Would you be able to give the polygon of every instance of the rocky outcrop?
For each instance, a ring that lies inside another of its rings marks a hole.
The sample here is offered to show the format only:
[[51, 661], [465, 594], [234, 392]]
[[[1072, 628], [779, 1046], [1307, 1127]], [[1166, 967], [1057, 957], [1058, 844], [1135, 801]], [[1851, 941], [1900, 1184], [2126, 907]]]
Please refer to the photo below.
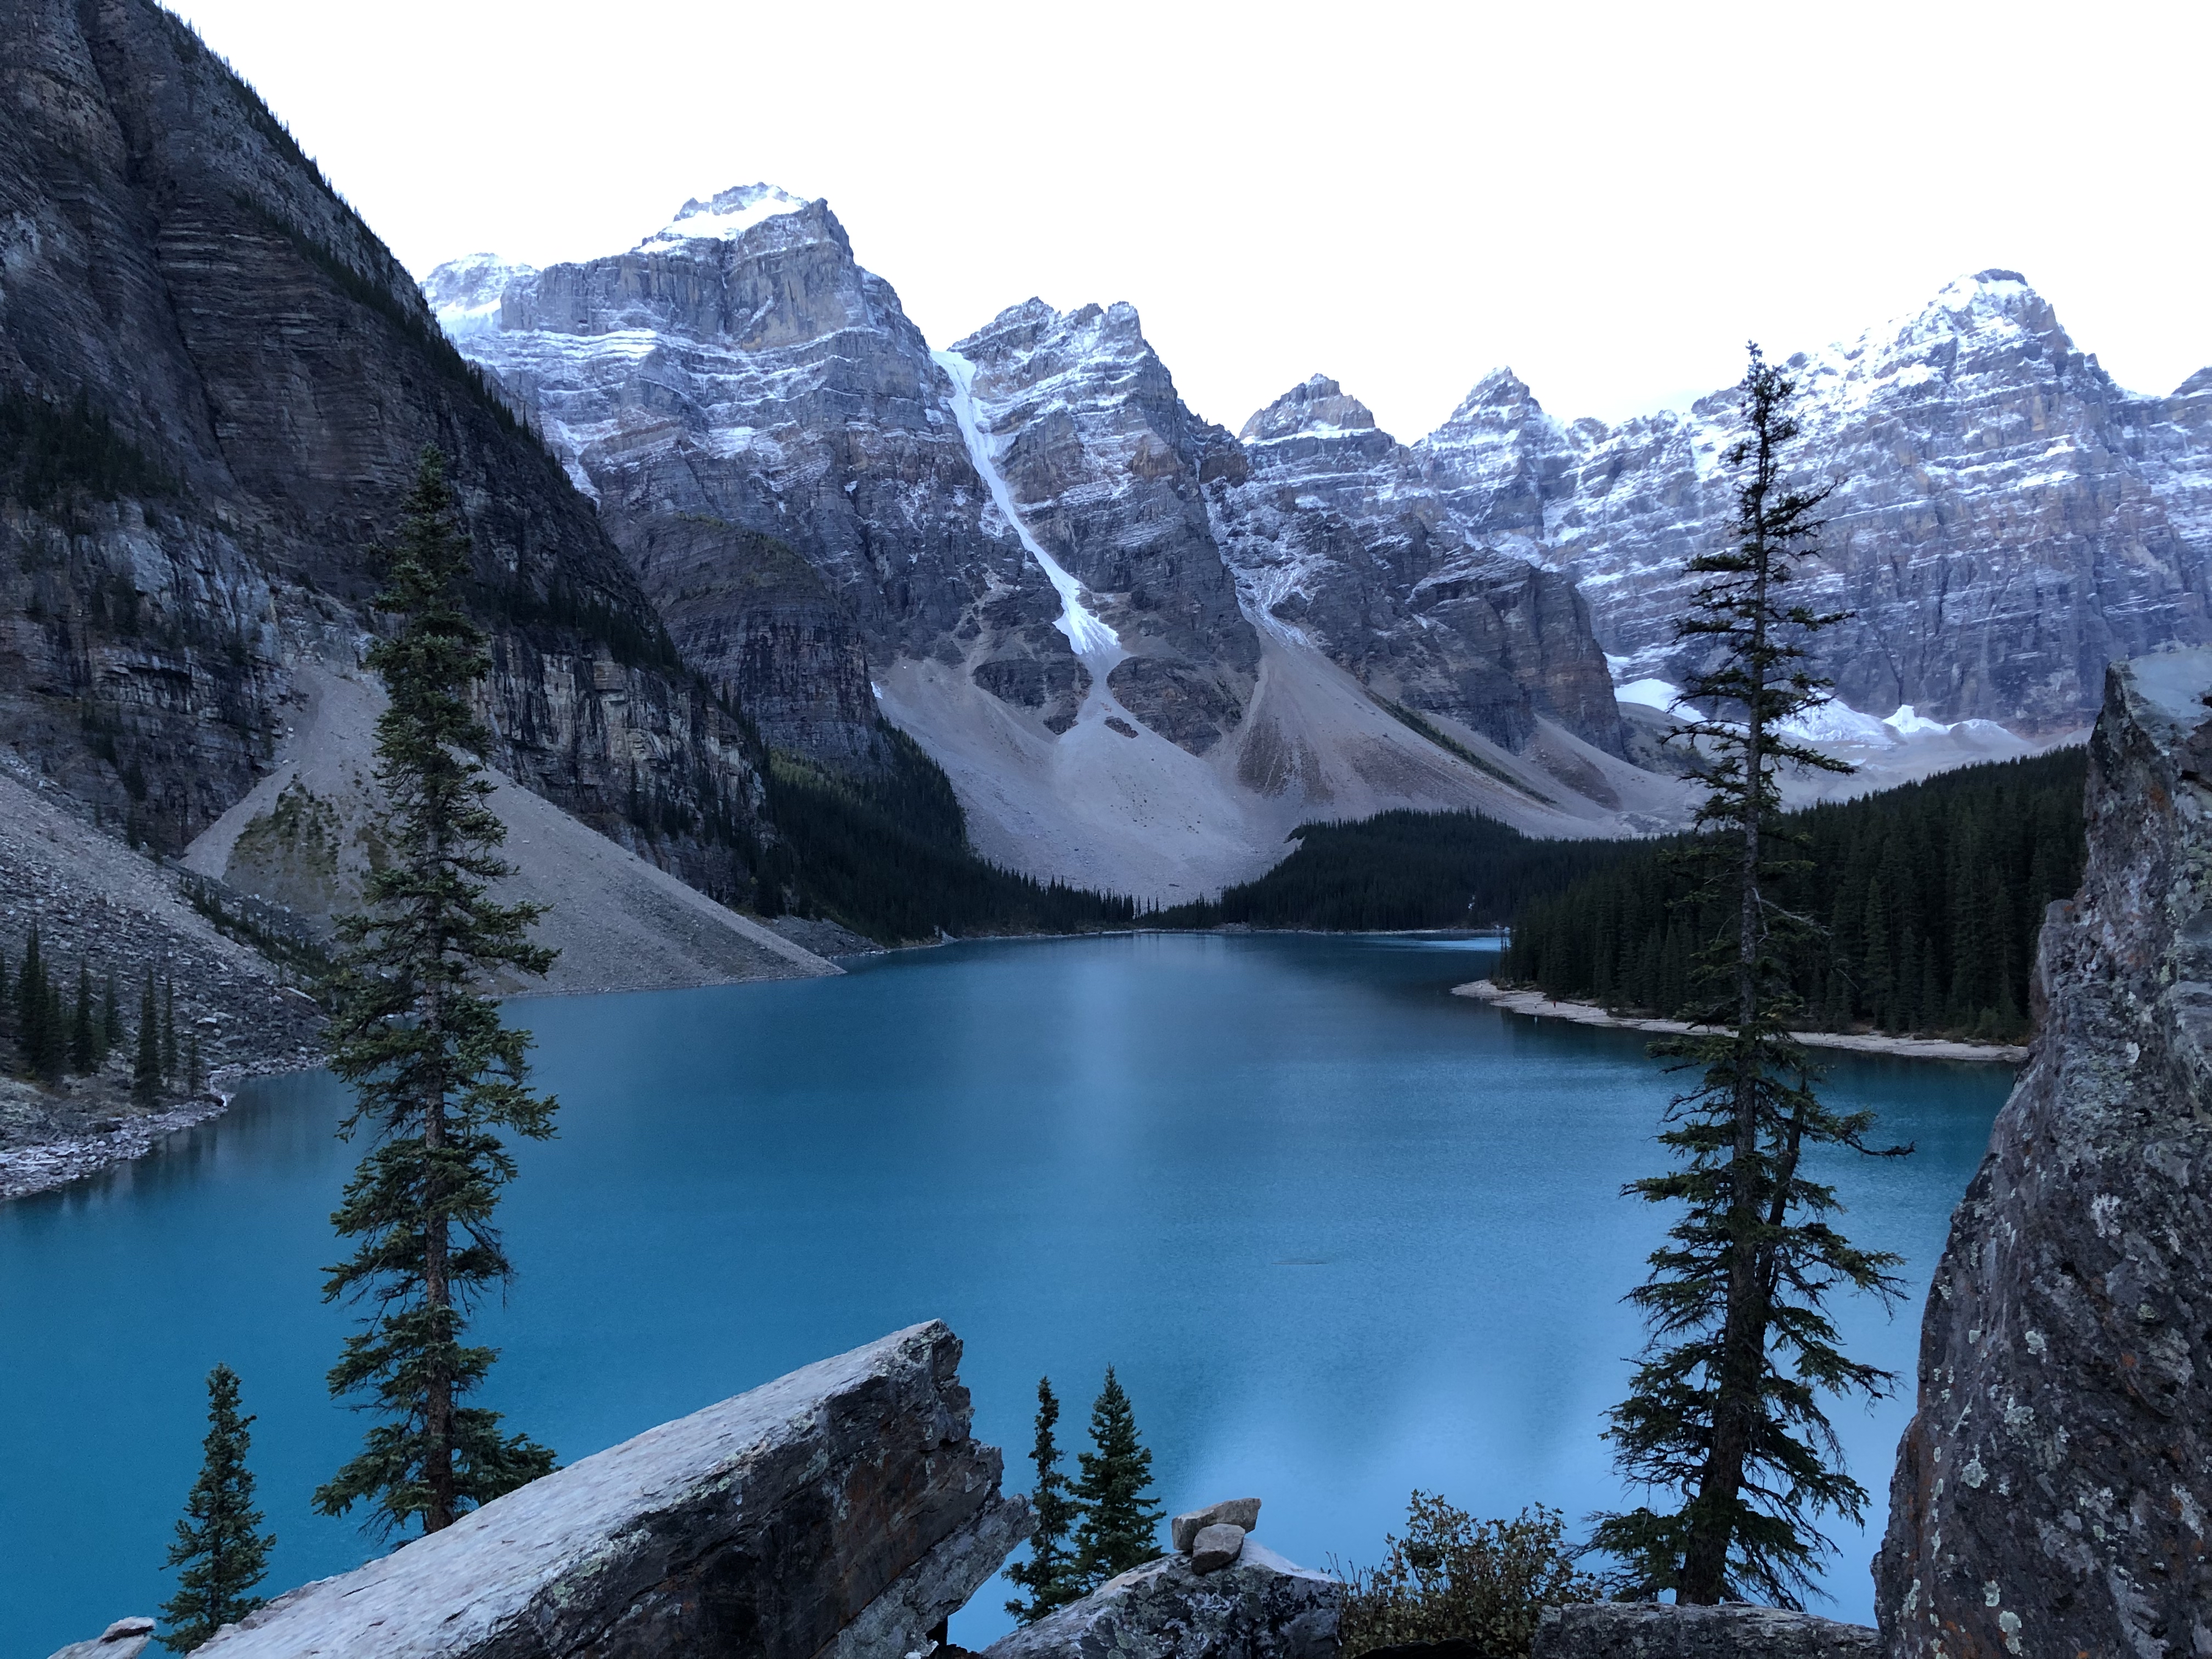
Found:
[[1534, 1644], [1531, 1659], [1881, 1659], [1881, 1634], [1873, 1627], [1848, 1625], [1800, 1613], [1739, 1604], [1704, 1607], [1643, 1603], [1599, 1603], [1546, 1610]]
[[1383, 700], [1454, 720], [1512, 750], [1525, 749], [1546, 719], [1610, 754], [1621, 755], [1625, 740], [1606, 661], [1593, 635], [1589, 611], [1569, 580], [1532, 562], [1528, 547], [1490, 538], [1454, 514], [1445, 496], [1420, 480], [1414, 453], [1378, 428], [1370, 410], [1331, 380], [1317, 375], [1253, 416], [1240, 434], [1250, 465], [1243, 477], [1222, 477], [1210, 492], [1224, 550], [1255, 611], [1313, 641]]
[[2212, 1653], [2212, 650], [2183, 649], [2143, 657], [2112, 669], [2090, 750], [2088, 867], [2077, 899], [2053, 908], [2042, 929], [2035, 984], [2040, 1028], [2027, 1068], [1995, 1125], [1989, 1153], [1957, 1211], [1927, 1305], [1918, 1371], [1918, 1408], [1899, 1449], [1887, 1537], [1875, 1566], [1877, 1607], [1891, 1659], [1978, 1659], [2082, 1653], [2142, 1659]]
[[1204, 755], [1238, 726], [1251, 690], [1260, 649], [1210, 526], [1204, 487], [1215, 477], [1242, 477], [1244, 459], [1229, 434], [1195, 417], [1178, 397], [1167, 368], [1145, 339], [1133, 307], [1089, 305], [1063, 315], [1035, 298], [1009, 309], [951, 349], [967, 365], [977, 425], [1026, 527], [1053, 560], [1083, 587], [1085, 605], [1115, 635], [1125, 656], [1110, 669], [1107, 684], [1122, 708], [1192, 754]]
[[197, 1650], [212, 1659], [304, 1659], [307, 1655], [377, 1655], [379, 1659], [639, 1659], [674, 1653], [743, 1653], [771, 1659], [895, 1659], [927, 1648], [929, 1634], [975, 1592], [1032, 1527], [1024, 1501], [1000, 1496], [1000, 1453], [972, 1439], [969, 1399], [957, 1374], [960, 1342], [934, 1321], [813, 1365], [578, 1462], [360, 1570], [291, 1591]]
[[141, 1615], [118, 1620], [112, 1623], [101, 1636], [66, 1646], [51, 1656], [51, 1659], [137, 1659], [152, 1638], [156, 1621]]
[[871, 752], [875, 720], [867, 659], [988, 654], [1003, 635], [1049, 626], [1059, 602], [1006, 526], [984, 523], [988, 500], [951, 408], [951, 386], [887, 283], [859, 266], [845, 230], [824, 202], [803, 200], [763, 184], [688, 203], [668, 225], [628, 252], [537, 271], [479, 255], [434, 270], [424, 290], [460, 349], [487, 368], [553, 447], [638, 571], [693, 659], [772, 733], [821, 759], [851, 762]]
[[[267, 758], [294, 663], [331, 651], [349, 660], [377, 580], [371, 556], [424, 445], [447, 451], [476, 547], [473, 609], [495, 632], [495, 668], [483, 693], [504, 771], [701, 885], [724, 896], [747, 890], [743, 859], [757, 787], [738, 725], [688, 675], [627, 562], [548, 454], [445, 340], [412, 282], [252, 92], [181, 22], [147, 0], [0, 0], [0, 33], [16, 44], [0, 65], [0, 722], [17, 754], [133, 837], [174, 852], [246, 791]], [[627, 810], [641, 791], [666, 808], [647, 827]]]
[[1335, 1659], [1342, 1585], [1328, 1575], [1297, 1567], [1248, 1540], [1234, 1563], [1201, 1576], [1183, 1555], [1170, 1555], [1112, 1578], [1091, 1594], [996, 1642], [985, 1650], [987, 1659]]
[[[2095, 712], [2105, 664], [2170, 642], [2203, 643], [2212, 632], [2212, 372], [2197, 374], [2167, 398], [2128, 392], [2070, 340], [2051, 306], [2015, 272], [1991, 270], [1953, 283], [1915, 315], [1870, 330], [1854, 342], [1788, 360], [1803, 392], [1802, 479], [1836, 485], [1807, 597], [1853, 617], [1821, 638], [1820, 659], [1844, 704], [1881, 717], [1909, 704], [1922, 720], [1989, 719], [2046, 732], [2077, 727]], [[1734, 500], [1721, 455], [1736, 434], [1735, 398], [1728, 392], [1617, 425], [1555, 420], [1509, 370], [1483, 379], [1447, 423], [1415, 447], [1422, 477], [1471, 535], [1547, 563], [1577, 580], [1624, 682], [1649, 676], [1681, 684], [1687, 665], [1673, 633], [1691, 586], [1684, 561], [1726, 542]]]

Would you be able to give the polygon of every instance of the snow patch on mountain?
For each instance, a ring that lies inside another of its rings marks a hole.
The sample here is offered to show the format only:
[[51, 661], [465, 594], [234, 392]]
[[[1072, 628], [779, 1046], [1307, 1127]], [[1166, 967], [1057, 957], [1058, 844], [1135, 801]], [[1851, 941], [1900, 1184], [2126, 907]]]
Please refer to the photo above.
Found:
[[770, 219], [798, 212], [812, 204], [814, 200], [793, 196], [778, 188], [763, 183], [733, 188], [705, 199], [689, 199], [667, 224], [640, 241], [634, 251], [650, 253], [676, 248], [693, 240], [734, 240]]

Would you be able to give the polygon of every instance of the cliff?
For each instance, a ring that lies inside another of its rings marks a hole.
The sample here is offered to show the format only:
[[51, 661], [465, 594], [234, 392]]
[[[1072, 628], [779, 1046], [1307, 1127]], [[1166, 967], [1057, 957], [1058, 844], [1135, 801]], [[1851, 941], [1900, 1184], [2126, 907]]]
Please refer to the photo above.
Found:
[[476, 546], [472, 609], [494, 632], [495, 671], [483, 692], [504, 772], [717, 896], [745, 896], [759, 784], [739, 725], [688, 674], [633, 571], [554, 461], [445, 340], [414, 284], [251, 91], [179, 21], [147, 0], [0, 0], [0, 30], [13, 45], [0, 66], [0, 707], [9, 744], [28, 765], [133, 839], [173, 853], [217, 819], [266, 769], [298, 664], [328, 659], [350, 668], [377, 581], [374, 550], [423, 446], [447, 453]]
[[1995, 1126], [1989, 1153], [1957, 1212], [1926, 1309], [1918, 1371], [1918, 1409], [1899, 1447], [1887, 1534], [1875, 1567], [1878, 1610], [1890, 1659], [1996, 1659], [2008, 1655], [2184, 1656], [2212, 1652], [2212, 649], [2157, 653], [2112, 668], [2090, 750], [2088, 866], [2077, 898], [2053, 907], [2041, 933], [2036, 987], [2041, 1027], [2027, 1069]]

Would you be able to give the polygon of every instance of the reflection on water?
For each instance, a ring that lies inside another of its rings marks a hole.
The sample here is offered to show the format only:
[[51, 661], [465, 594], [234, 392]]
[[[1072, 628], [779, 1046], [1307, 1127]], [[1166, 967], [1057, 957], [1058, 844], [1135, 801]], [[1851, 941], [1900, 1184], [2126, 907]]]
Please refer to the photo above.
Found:
[[[1267, 1543], [1298, 1560], [1373, 1560], [1416, 1485], [1486, 1514], [1542, 1499], [1576, 1516], [1620, 1500], [1597, 1434], [1640, 1336], [1620, 1302], [1662, 1221], [1618, 1192], [1657, 1164], [1651, 1135], [1671, 1083], [1635, 1035], [1536, 1023], [1443, 994], [1484, 969], [1486, 945], [1262, 935], [971, 945], [870, 962], [841, 980], [515, 1004], [538, 1032], [540, 1079], [562, 1098], [560, 1139], [525, 1148], [505, 1218], [521, 1278], [482, 1325], [504, 1351], [491, 1401], [570, 1459], [896, 1326], [942, 1316], [963, 1336], [981, 1431], [1020, 1457], [1039, 1374], [1051, 1374], [1078, 1432], [1106, 1363], [1129, 1386], [1169, 1508], [1257, 1492]], [[352, 1450], [362, 1425], [322, 1391], [347, 1320], [319, 1299], [323, 1267], [338, 1255], [326, 1223], [353, 1158], [331, 1136], [342, 1097], [321, 1073], [256, 1084], [228, 1117], [110, 1176], [0, 1209], [0, 1653], [40, 1655], [166, 1597], [161, 1557], [198, 1462], [204, 1370], [222, 1358], [241, 1371], [279, 1588], [351, 1566], [380, 1547], [307, 1510], [307, 1492]], [[1837, 1163], [1855, 1235], [1907, 1254], [1914, 1300], [1897, 1321], [1847, 1305], [1850, 1340], [1910, 1380], [1920, 1294], [2010, 1076], [1996, 1069], [1850, 1058], [1832, 1071], [1838, 1098], [1875, 1105], [1915, 1158]], [[1908, 1400], [1839, 1418], [1856, 1474], [1877, 1496], [1872, 1532], [1842, 1538], [1832, 1612], [1869, 1617], [1866, 1563]], [[1006, 1627], [994, 1585], [955, 1626], [970, 1646]]]

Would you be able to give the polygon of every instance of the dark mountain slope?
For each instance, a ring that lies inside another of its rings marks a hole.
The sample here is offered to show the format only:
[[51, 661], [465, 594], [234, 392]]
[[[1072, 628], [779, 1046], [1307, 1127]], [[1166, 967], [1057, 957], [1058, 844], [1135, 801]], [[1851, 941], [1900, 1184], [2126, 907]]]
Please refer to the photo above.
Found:
[[[353, 656], [377, 578], [372, 549], [422, 447], [448, 453], [477, 549], [476, 610], [495, 633], [495, 672], [486, 690], [501, 766], [568, 809], [715, 893], [741, 896], [761, 786], [739, 725], [687, 673], [636, 579], [559, 468], [445, 341], [410, 280], [252, 92], [181, 23], [145, 0], [0, 0], [0, 716], [23, 760], [161, 847], [180, 847], [244, 792], [271, 749], [294, 662]], [[653, 801], [649, 830], [631, 807]]]

